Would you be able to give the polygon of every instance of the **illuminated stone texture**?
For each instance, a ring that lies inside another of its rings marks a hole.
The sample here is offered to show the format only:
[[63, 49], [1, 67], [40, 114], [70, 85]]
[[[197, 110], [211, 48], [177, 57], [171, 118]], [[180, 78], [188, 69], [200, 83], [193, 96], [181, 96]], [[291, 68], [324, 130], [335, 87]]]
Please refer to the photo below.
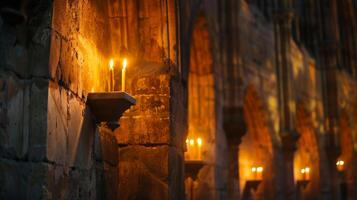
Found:
[[[356, 57], [357, 53], [356, 2], [351, 0], [295, 0], [274, 1], [260, 0], [135, 0], [27, 0], [21, 12], [27, 16], [26, 21], [14, 20], [10, 23], [3, 8], [20, 1], [3, 0], [0, 6], [0, 199], [183, 199], [191, 195], [192, 179], [184, 177], [185, 137], [203, 135], [202, 159], [207, 163], [199, 172], [193, 190], [196, 199], [245, 199], [245, 183], [252, 178], [251, 167], [261, 165], [264, 169], [260, 185], [247, 196], [259, 200], [289, 200], [302, 197], [307, 200], [348, 198], [353, 200], [357, 194], [357, 141], [357, 80]], [[104, 126], [96, 126], [86, 106], [87, 95], [90, 91], [105, 92], [109, 87], [109, 59], [114, 57], [115, 90], [121, 89], [121, 62], [125, 56], [128, 60], [126, 91], [136, 98], [138, 104], [126, 112], [120, 120], [121, 127], [112, 132]], [[302, 191], [296, 188], [300, 169], [307, 166], [311, 169], [310, 181]], [[238, 114], [245, 125], [237, 125], [227, 134], [224, 129], [225, 119]], [[337, 172], [336, 159], [345, 160], [345, 173]]]

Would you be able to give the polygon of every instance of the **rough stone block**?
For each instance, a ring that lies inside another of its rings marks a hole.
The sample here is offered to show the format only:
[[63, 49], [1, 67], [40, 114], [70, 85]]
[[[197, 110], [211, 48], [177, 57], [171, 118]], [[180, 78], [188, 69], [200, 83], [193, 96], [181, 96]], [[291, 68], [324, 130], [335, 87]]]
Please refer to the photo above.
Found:
[[170, 136], [169, 134], [170, 122], [170, 118], [162, 118], [154, 116], [141, 116], [136, 118], [128, 117], [122, 117], [120, 121], [121, 127], [116, 130], [115, 135], [119, 144], [143, 144], [147, 143], [152, 144], [158, 143], [163, 144], [163, 143], [168, 144]]
[[27, 85], [11, 76], [7, 78], [3, 77], [3, 90], [0, 96], [0, 107], [3, 119], [2, 124], [3, 128], [0, 133], [0, 151], [4, 157], [11, 158], [22, 158], [26, 155], [28, 151], [29, 137], [29, 88]]
[[98, 132], [96, 132], [97, 136], [96, 135], [95, 157], [97, 161], [103, 161], [110, 164], [111, 165], [116, 166], [118, 163], [118, 156], [119, 158], [118, 149], [118, 145], [115, 137], [111, 130], [108, 129], [103, 127], [100, 127]]
[[67, 161], [69, 166], [73, 166], [87, 169], [93, 164], [92, 151], [93, 143], [94, 139], [94, 135], [95, 127], [93, 123], [92, 118], [89, 112], [85, 107], [85, 104], [77, 98], [73, 96], [69, 96], [68, 103], [68, 111], [67, 115], [68, 125], [68, 150]]
[[133, 197], [137, 199], [168, 199], [168, 153], [169, 147], [167, 146], [148, 147], [142, 146], [130, 146], [128, 147], [120, 148], [119, 151], [120, 158], [119, 163], [119, 196], [124, 199], [129, 199]]
[[114, 199], [118, 199], [118, 182], [119, 180], [118, 171], [117, 167], [114, 167], [105, 163], [96, 163], [96, 195], [97, 193], [96, 199], [105, 199], [109, 200]]
[[0, 185], [1, 183], [0, 192], [0, 197], [3, 199], [22, 199], [26, 200], [35, 199], [45, 199], [49, 198], [47, 191], [47, 182], [46, 184], [47, 173], [49, 169], [49, 164], [40, 163], [20, 162], [9, 160], [4, 159], [0, 159]]
[[48, 91], [49, 81], [41, 79], [35, 79], [31, 85], [30, 102], [30, 135], [29, 158], [31, 160], [38, 161], [42, 161], [46, 157], [47, 143], [47, 125], [48, 95]]
[[66, 90], [62, 90], [55, 84], [51, 83], [49, 88], [48, 105], [48, 115], [47, 113], [48, 118], [47, 123], [48, 121], [47, 138], [47, 159], [61, 165], [66, 165], [67, 155], [69, 153], [67, 147], [68, 123], [67, 117], [68, 105], [68, 99]]

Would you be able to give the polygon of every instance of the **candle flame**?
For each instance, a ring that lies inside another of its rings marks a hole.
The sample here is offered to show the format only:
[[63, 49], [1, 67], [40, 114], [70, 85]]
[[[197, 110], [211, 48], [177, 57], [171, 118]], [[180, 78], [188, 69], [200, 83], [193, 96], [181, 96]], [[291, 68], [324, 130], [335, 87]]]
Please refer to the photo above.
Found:
[[305, 168], [305, 173], [309, 173], [310, 172], [310, 168], [308, 167]]
[[194, 140], [192, 138], [190, 141], [190, 145], [193, 146], [194, 144]]
[[123, 63], [123, 70], [125, 70], [127, 66], [127, 60], [128, 59], [124, 58]]
[[338, 160], [340, 161], [337, 161], [336, 165], [339, 166], [343, 166], [344, 165], [344, 161], [342, 160]]
[[301, 172], [303, 175], [305, 173], [305, 169], [301, 169], [300, 173]]
[[258, 167], [257, 170], [257, 172], [263, 172], [263, 167]]
[[202, 139], [200, 138], [197, 139], [197, 144], [200, 146], [202, 146]]
[[94, 87], [92, 87], [91, 90], [91, 92], [94, 92]]
[[114, 70], [114, 59], [110, 59], [109, 64], [109, 66], [110, 70]]
[[252, 172], [256, 172], [257, 170], [257, 168], [256, 167], [252, 167], [251, 170]]

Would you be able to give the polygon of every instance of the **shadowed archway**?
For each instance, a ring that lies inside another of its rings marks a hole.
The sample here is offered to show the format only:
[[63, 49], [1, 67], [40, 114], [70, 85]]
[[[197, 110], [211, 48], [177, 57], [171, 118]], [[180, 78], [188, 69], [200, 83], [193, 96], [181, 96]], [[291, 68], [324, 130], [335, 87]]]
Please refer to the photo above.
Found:
[[[273, 136], [270, 130], [267, 116], [264, 110], [264, 106], [262, 98], [258, 94], [254, 87], [250, 85], [247, 88], [245, 92], [244, 103], [244, 114], [247, 127], [247, 134], [243, 136], [242, 141], [239, 147], [239, 171], [241, 195], [241, 199], [256, 199], [260, 200], [267, 199], [274, 199], [274, 178], [275, 174], [274, 169], [274, 153]], [[256, 190], [251, 190], [248, 188], [247, 181], [255, 180], [256, 178], [252, 171], [252, 167], [259, 167], [259, 166], [263, 167], [262, 179], [260, 184]]]

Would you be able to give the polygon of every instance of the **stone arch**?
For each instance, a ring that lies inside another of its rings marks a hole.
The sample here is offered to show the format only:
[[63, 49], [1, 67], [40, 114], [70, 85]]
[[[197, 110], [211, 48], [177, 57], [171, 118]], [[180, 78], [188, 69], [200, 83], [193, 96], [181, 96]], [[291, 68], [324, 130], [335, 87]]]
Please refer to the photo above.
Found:
[[194, 160], [201, 159], [203, 160], [208, 164], [199, 172], [198, 179], [195, 183], [189, 178], [185, 181], [186, 185], [186, 195], [191, 197], [192, 184], [194, 184], [194, 193], [195, 199], [208, 199], [214, 197], [215, 183], [214, 179], [215, 175], [214, 167], [215, 159], [215, 147], [216, 125], [215, 82], [213, 66], [214, 62], [212, 51], [212, 44], [207, 21], [203, 11], [194, 19], [190, 42], [188, 80], [188, 134], [187, 138], [196, 140], [201, 137], [203, 143], [200, 151], [198, 151], [196, 147], [192, 147], [188, 144], [187, 152], [185, 154], [185, 160]]
[[296, 181], [303, 179], [303, 174], [301, 174], [301, 169], [308, 167], [310, 168], [310, 182], [306, 188], [298, 188], [297, 195], [302, 199], [319, 199], [319, 195], [318, 191], [320, 190], [320, 175], [321, 163], [319, 146], [317, 140], [313, 122], [311, 116], [303, 103], [297, 103], [296, 110], [296, 128], [300, 136], [300, 137], [297, 143], [297, 149], [295, 153], [294, 160], [294, 176]]
[[[273, 138], [274, 136], [270, 128], [269, 120], [268, 120], [263, 100], [258, 94], [254, 86], [250, 85], [245, 89], [244, 102], [244, 115], [247, 126], [247, 134], [243, 136], [242, 141], [239, 147], [239, 168], [240, 186], [242, 199], [246, 199], [248, 195], [251, 196], [255, 199], [275, 199], [274, 195], [275, 188], [274, 184], [275, 174], [274, 170], [276, 169], [274, 159], [275, 161], [274, 154], [275, 150], [273, 142]], [[253, 174], [250, 169], [255, 166], [261, 166], [264, 168], [262, 181], [256, 191], [248, 194], [246, 181], [254, 180]]]
[[[344, 110], [341, 110], [339, 123], [340, 131], [341, 154], [339, 158], [340, 159], [344, 161], [345, 165], [345, 172], [344, 176], [340, 177], [339, 183], [340, 185], [340, 191], [341, 195], [347, 195], [345, 196], [349, 198], [347, 199], [351, 199], [355, 198], [356, 192], [355, 190], [356, 186], [356, 178], [357, 174], [355, 170], [356, 170], [356, 161], [354, 158], [354, 148], [353, 146], [354, 142], [351, 131], [350, 123], [350, 119], [347, 111], [343, 109]], [[342, 187], [343, 187], [346, 186], [346, 191], [343, 191]]]

